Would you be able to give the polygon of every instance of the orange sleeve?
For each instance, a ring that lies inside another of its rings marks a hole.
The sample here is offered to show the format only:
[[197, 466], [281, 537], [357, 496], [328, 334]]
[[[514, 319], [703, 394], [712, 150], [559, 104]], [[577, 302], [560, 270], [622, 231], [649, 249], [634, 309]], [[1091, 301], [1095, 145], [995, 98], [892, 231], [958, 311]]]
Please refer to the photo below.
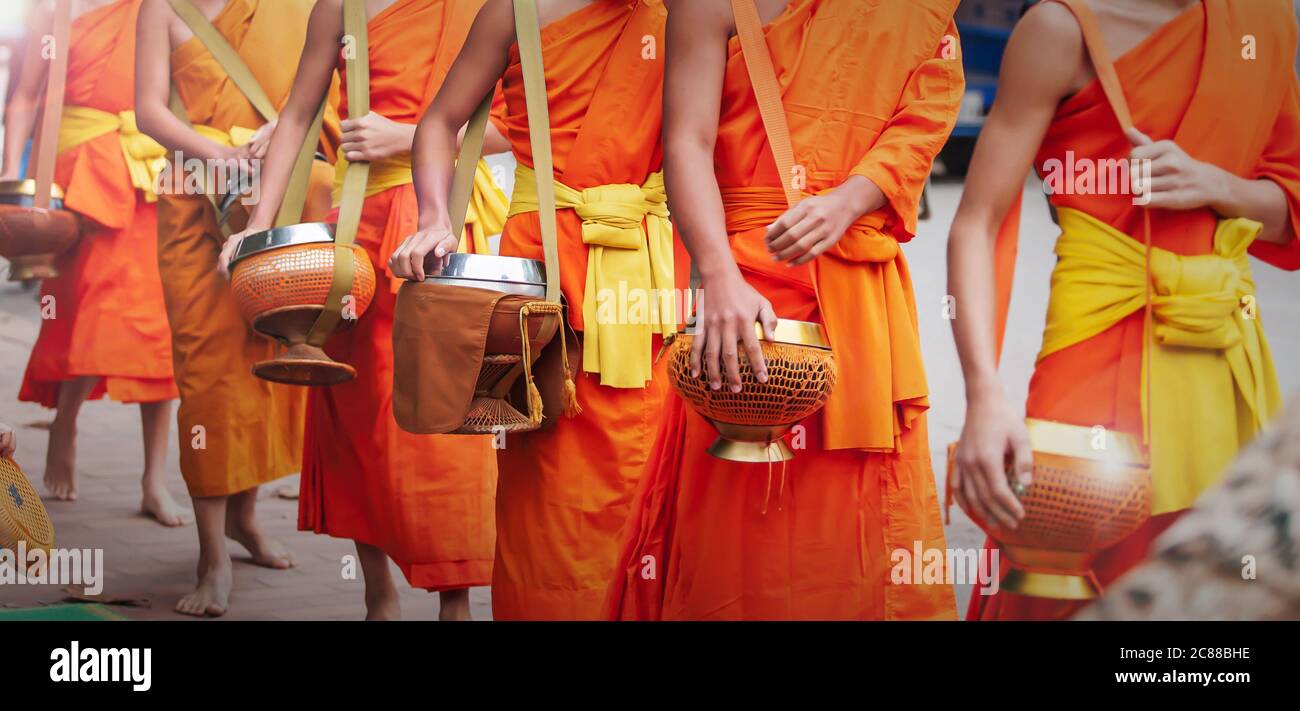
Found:
[[494, 95], [490, 115], [490, 120], [496, 127], [503, 137], [508, 135], [505, 121], [506, 111], [506, 105], [504, 92], [499, 81]]
[[864, 159], [853, 169], [852, 174], [866, 177], [882, 190], [887, 200], [884, 210], [890, 213], [884, 230], [900, 242], [909, 241], [916, 233], [920, 199], [934, 159], [942, 148], [955, 125], [965, 86], [964, 74], [959, 52], [955, 52], [959, 38], [955, 24], [950, 21], [945, 36], [937, 40], [935, 55], [914, 70], [907, 83], [897, 109]]
[[1279, 268], [1293, 271], [1300, 270], [1300, 140], [1296, 140], [1300, 132], [1300, 85], [1289, 72], [1285, 90], [1287, 95], [1266, 147], [1252, 178], [1271, 180], [1280, 186], [1286, 195], [1292, 228], [1296, 236], [1287, 246], [1260, 241], [1253, 243], [1249, 251], [1252, 255]]

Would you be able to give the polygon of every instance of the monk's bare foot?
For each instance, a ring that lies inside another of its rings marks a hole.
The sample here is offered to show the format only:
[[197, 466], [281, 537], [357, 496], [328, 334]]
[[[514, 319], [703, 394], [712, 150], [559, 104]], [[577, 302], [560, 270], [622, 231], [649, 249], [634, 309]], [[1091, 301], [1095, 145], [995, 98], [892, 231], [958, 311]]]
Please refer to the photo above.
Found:
[[180, 527], [193, 522], [194, 518], [193, 512], [177, 503], [167, 489], [163, 488], [157, 491], [144, 491], [141, 508], [143, 514], [152, 518], [165, 527]]
[[401, 617], [400, 599], [394, 590], [387, 593], [376, 595], [368, 592], [366, 596], [366, 606], [367, 610], [366, 621], [400, 621]]
[[221, 563], [210, 566], [200, 565], [199, 580], [195, 590], [182, 598], [177, 604], [175, 609], [177, 613], [198, 617], [220, 617], [227, 612], [229, 605], [229, 597], [233, 582], [232, 567], [228, 559]]
[[293, 554], [279, 542], [267, 536], [256, 524], [238, 523], [228, 520], [226, 530], [226, 536], [240, 544], [250, 553], [253, 564], [263, 567], [280, 570], [291, 568], [296, 564]]
[[439, 621], [471, 621], [472, 617], [470, 611], [469, 592], [466, 588], [460, 590], [444, 591], [440, 593]]
[[76, 477], [75, 468], [72, 463], [64, 459], [51, 457], [56, 460], [47, 464], [44, 480], [45, 489], [50, 497], [59, 501], [77, 501]]

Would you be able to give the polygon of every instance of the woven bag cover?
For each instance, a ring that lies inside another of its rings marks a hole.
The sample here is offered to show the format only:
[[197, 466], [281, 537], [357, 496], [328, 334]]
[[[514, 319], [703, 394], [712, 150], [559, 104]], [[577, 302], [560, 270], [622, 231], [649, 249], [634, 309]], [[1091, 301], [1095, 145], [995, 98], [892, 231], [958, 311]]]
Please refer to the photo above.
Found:
[[39, 496], [17, 464], [10, 458], [0, 458], [0, 548], [16, 549], [19, 541], [25, 541], [29, 548], [48, 548], [54, 545], [54, 534], [52, 522]]
[[[259, 315], [272, 309], [290, 306], [322, 306], [328, 297], [334, 276], [334, 244], [316, 243], [289, 246], [260, 253], [241, 260], [232, 272], [232, 287], [242, 315], [250, 323]], [[356, 318], [362, 316], [373, 299], [376, 286], [376, 273], [363, 247], [352, 245], [355, 273], [351, 291]]]
[[794, 424], [803, 420], [823, 407], [836, 382], [838, 370], [831, 351], [804, 346], [767, 342], [759, 343], [767, 365], [768, 381], [762, 384], [756, 379], [742, 349], [739, 356], [742, 391], [735, 394], [725, 387], [716, 391], [711, 389], [702, 372], [700, 378], [691, 378], [689, 357], [693, 336], [683, 335], [675, 339], [670, 351], [669, 373], [672, 382], [682, 396], [702, 416], [718, 422], [752, 426], [774, 426]]

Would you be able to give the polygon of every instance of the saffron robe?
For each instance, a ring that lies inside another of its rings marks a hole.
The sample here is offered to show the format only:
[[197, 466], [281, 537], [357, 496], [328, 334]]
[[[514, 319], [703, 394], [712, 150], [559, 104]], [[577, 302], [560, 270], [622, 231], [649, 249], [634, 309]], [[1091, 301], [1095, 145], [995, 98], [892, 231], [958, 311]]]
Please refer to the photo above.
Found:
[[[433, 590], [451, 590], [490, 583], [495, 541], [494, 517], [496, 464], [491, 438], [454, 435], [424, 436], [407, 433], [397, 425], [392, 412], [393, 368], [392, 329], [396, 295], [389, 279], [381, 278], [372, 304], [354, 325], [333, 335], [325, 347], [330, 356], [357, 369], [356, 379], [327, 388], [311, 388], [308, 398], [303, 474], [299, 507], [299, 528], [366, 543], [381, 548], [398, 564], [412, 586]], [[482, 0], [398, 0], [369, 20], [370, 110], [396, 122], [415, 124], [428, 106], [462, 45]], [[418, 206], [413, 185], [409, 182], [366, 197], [356, 243], [365, 249], [378, 273], [386, 275], [389, 256], [407, 235], [417, 231]], [[346, 94], [340, 112], [346, 114]]]
[[705, 452], [717, 436], [713, 428], [678, 397], [672, 396], [624, 535], [624, 548], [603, 614], [611, 619], [953, 619], [956, 605], [951, 584], [903, 584], [892, 574], [898, 551], [946, 549], [924, 417], [928, 403], [909, 271], [897, 244], [915, 235], [919, 199], [932, 162], [953, 126], [964, 85], [960, 62], [943, 49], [957, 38], [951, 18], [957, 2], [864, 3], [857, 0], [794, 0], [765, 30], [790, 127], [796, 165], [803, 167], [809, 194], [835, 188], [853, 175], [867, 176], [886, 194], [887, 206], [857, 222], [836, 247], [806, 266], [791, 268], [773, 262], [764, 245], [765, 230], [787, 207], [738, 39], [729, 44], [715, 159], [733, 253], [747, 281], [769, 299], [779, 317], [825, 323], [839, 366], [840, 380], [825, 409], [805, 422], [789, 439], [796, 457], [786, 464], [743, 464], [714, 459]]
[[[83, 237], [75, 247], [58, 258], [60, 277], [42, 281], [42, 325], [27, 366], [18, 399], [55, 407], [61, 382], [80, 377], [99, 378], [90, 399], [105, 397], [127, 403], [167, 401], [178, 396], [172, 370], [171, 341], [157, 261], [157, 205], [133, 184], [123, 146], [123, 131], [137, 133], [133, 125], [121, 131], [110, 131], [61, 152], [56, 159], [55, 183], [65, 188], [65, 207], [82, 217]], [[77, 16], [71, 26], [65, 106], [98, 110], [116, 117], [134, 108], [135, 24], [141, 0], [119, 0]]]
[[[614, 388], [601, 385], [599, 375], [585, 373], [577, 366], [577, 400], [583, 412], [575, 417], [546, 413], [557, 420], [550, 428], [534, 433], [509, 435], [498, 455], [500, 474], [497, 505], [498, 546], [492, 590], [494, 619], [596, 619], [618, 554], [618, 532], [626, 520], [635, 487], [647, 461], [667, 389], [662, 367], [644, 388]], [[659, 0], [636, 2], [596, 2], [541, 28], [542, 50], [546, 71], [556, 180], [577, 190], [612, 184], [641, 184], [661, 167], [662, 48], [666, 11]], [[581, 317], [589, 249], [582, 239], [582, 220], [571, 208], [558, 213], [561, 284], [572, 327], [582, 331]], [[521, 164], [533, 167], [520, 58], [515, 46], [502, 85], [506, 107], [494, 117]], [[543, 259], [538, 212], [511, 216], [503, 232], [500, 251], [502, 255]], [[684, 254], [677, 255], [678, 284], [686, 284]], [[655, 38], [653, 57], [643, 57], [646, 36]], [[570, 347], [571, 359], [582, 349]]]
[[[1288, 3], [1277, 1], [1206, 0], [1179, 15], [1113, 62], [1137, 127], [1154, 140], [1171, 139], [1197, 160], [1207, 161], [1246, 179], [1273, 179], [1286, 193], [1292, 224], [1300, 231], [1300, 93], [1292, 64], [1296, 48], [1295, 26]], [[1144, 325], [1141, 311], [1094, 337], [1040, 359], [1031, 378], [1026, 409], [1028, 417], [1142, 433], [1141, 368]], [[1069, 150], [1076, 161], [1126, 160], [1132, 149], [1098, 83], [1094, 81], [1060, 105], [1034, 162], [1041, 175], [1048, 160], [1064, 161]], [[1219, 216], [1209, 209], [1150, 211], [1152, 244], [1180, 255], [1209, 255]], [[969, 619], [1065, 619], [1081, 608], [1083, 603], [1033, 598], [1002, 591], [990, 596], [972, 595]], [[1080, 210], [1139, 240], [1143, 234], [1143, 212], [1130, 195], [1094, 195], [1072, 190], [1050, 196], [1052, 205]], [[1144, 559], [1152, 541], [1178, 518], [1180, 511], [1153, 516], [1140, 530], [1099, 556], [1092, 569], [1104, 587]], [[1251, 254], [1284, 269], [1300, 269], [1300, 241], [1284, 246], [1255, 241]], [[1257, 37], [1258, 57], [1245, 61], [1240, 38], [1249, 33]], [[1003, 241], [1013, 240], [1019, 224], [1014, 213], [1004, 226]], [[1003, 293], [1009, 293], [1010, 270], [998, 270]], [[1201, 432], [1198, 437], [1238, 437], [1238, 432]], [[1224, 108], [1250, 106], [1249, 112]]]
[[[159, 264], [172, 334], [175, 372], [182, 399], [177, 414], [181, 470], [192, 497], [232, 495], [300, 470], [306, 389], [270, 383], [251, 375], [254, 363], [276, 357], [276, 343], [254, 332], [239, 313], [228, 282], [217, 272], [217, 261], [224, 241], [212, 203], [203, 195], [164, 194], [160, 199], [158, 220]], [[277, 108], [286, 102], [304, 42], [312, 0], [230, 0], [212, 22], [241, 56]], [[196, 36], [171, 53], [171, 76], [192, 123], [230, 132], [232, 128], [257, 129], [264, 121]], [[319, 163], [313, 169], [312, 189], [303, 221], [321, 220], [328, 207], [331, 170]], [[321, 146], [326, 155], [333, 155], [338, 139], [337, 113], [328, 108]]]

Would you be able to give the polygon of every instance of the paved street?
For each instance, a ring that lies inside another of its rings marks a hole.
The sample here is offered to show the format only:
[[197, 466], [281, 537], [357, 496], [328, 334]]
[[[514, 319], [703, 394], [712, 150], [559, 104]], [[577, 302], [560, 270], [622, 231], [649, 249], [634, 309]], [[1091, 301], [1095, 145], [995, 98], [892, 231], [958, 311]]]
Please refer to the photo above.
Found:
[[[46, 502], [55, 521], [59, 546], [105, 548], [107, 575], [105, 596], [116, 598], [148, 598], [150, 607], [115, 608], [132, 619], [176, 619], [170, 609], [192, 583], [196, 551], [194, 528], [165, 529], [138, 515], [138, 481], [142, 466], [138, 409], [103, 401], [86, 405], [80, 423], [79, 455], [80, 501], [75, 503]], [[269, 571], [238, 562], [230, 619], [359, 619], [363, 614], [362, 581], [342, 579], [342, 558], [352, 552], [349, 543], [295, 531], [296, 503], [274, 497], [278, 485], [263, 489], [262, 520], [295, 551], [299, 565], [291, 571]], [[921, 235], [905, 249], [913, 269], [932, 396], [931, 445], [942, 492], [944, 449], [960, 433], [964, 404], [960, 372], [948, 324], [943, 317], [946, 230], [959, 199], [959, 184], [938, 184], [932, 192], [933, 218], [922, 226]], [[28, 352], [40, 325], [36, 295], [0, 281], [0, 419], [19, 429], [19, 460], [40, 489], [50, 411], [15, 400]], [[1019, 270], [1003, 367], [1004, 379], [1013, 399], [1022, 403], [1041, 334], [1055, 228], [1051, 225], [1041, 195], [1028, 198]], [[1300, 317], [1300, 277], [1257, 264], [1260, 311], [1267, 325], [1286, 392], [1300, 392]], [[58, 601], [64, 595], [53, 587], [7, 586], [0, 588], [0, 606], [25, 606]], [[977, 547], [983, 535], [955, 508], [948, 539], [952, 547]], [[402, 601], [408, 619], [436, 618], [436, 596], [407, 590]], [[475, 618], [489, 617], [487, 589], [473, 591]], [[176, 442], [173, 434], [171, 459], [172, 489], [181, 498], [185, 494], [176, 463]], [[960, 589], [963, 610], [969, 590]]]

